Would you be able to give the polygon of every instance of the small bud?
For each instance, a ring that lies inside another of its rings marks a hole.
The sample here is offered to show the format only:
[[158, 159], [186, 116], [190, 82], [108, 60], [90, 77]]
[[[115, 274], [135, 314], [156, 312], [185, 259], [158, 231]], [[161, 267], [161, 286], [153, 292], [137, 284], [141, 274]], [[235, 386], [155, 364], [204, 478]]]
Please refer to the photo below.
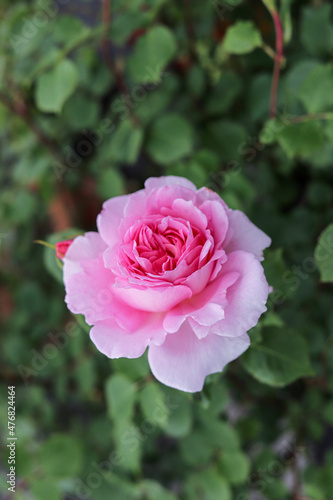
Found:
[[73, 241], [73, 239], [69, 239], [71, 240], [66, 240], [58, 242], [55, 244], [56, 256], [62, 261], [65, 256], [69, 247]]

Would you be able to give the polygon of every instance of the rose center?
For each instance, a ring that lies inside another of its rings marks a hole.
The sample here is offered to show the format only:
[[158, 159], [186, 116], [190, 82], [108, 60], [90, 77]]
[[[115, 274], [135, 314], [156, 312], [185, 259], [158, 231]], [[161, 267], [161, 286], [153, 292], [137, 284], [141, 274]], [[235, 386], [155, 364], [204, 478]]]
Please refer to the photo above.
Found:
[[160, 276], [169, 271], [173, 271], [184, 259], [189, 266], [193, 260], [197, 259], [203, 247], [207, 241], [206, 235], [201, 234], [199, 230], [183, 219], [168, 216], [166, 217], [158, 218], [140, 221], [130, 228], [125, 235], [124, 242], [120, 250], [125, 261], [127, 271], [136, 276]]

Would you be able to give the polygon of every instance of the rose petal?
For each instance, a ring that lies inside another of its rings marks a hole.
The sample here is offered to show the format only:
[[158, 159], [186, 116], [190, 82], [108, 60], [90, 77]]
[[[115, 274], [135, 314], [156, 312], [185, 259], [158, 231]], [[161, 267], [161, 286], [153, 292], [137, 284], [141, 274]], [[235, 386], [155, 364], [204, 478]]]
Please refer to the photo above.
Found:
[[184, 300], [188, 299], [193, 295], [189, 287], [181, 285], [171, 286], [173, 285], [164, 286], [140, 287], [133, 285], [124, 286], [116, 281], [115, 287], [113, 289], [114, 294], [122, 300], [122, 301], [135, 308], [143, 311], [160, 312], [168, 311]]
[[271, 245], [271, 239], [266, 234], [251, 222], [245, 214], [238, 210], [231, 210], [228, 212], [229, 224], [229, 228], [223, 246], [226, 252], [230, 253], [236, 250], [243, 250], [255, 254], [261, 261], [263, 258], [263, 250]]
[[137, 220], [140, 216], [145, 214], [145, 205], [146, 195], [143, 189], [137, 192], [127, 195], [120, 196], [112, 198], [103, 204], [103, 208], [97, 219], [97, 224], [98, 230], [104, 241], [111, 247], [121, 241], [125, 230]]
[[146, 211], [147, 215], [157, 214], [161, 213], [161, 208], [171, 208], [173, 204], [176, 199], [181, 199], [187, 201], [193, 200], [195, 193], [193, 190], [185, 186], [180, 185], [178, 186], [164, 186], [158, 187], [152, 190], [147, 192]]
[[165, 176], [150, 178], [147, 179], [145, 183], [145, 188], [147, 192], [149, 192], [154, 189], [164, 186], [182, 186], [195, 191], [197, 190], [196, 186], [192, 182], [185, 178], [171, 175], [172, 176]]
[[217, 193], [206, 187], [203, 187], [196, 191], [194, 201], [197, 206], [199, 206], [208, 200], [211, 201], [215, 201], [219, 203], [227, 210], [228, 208], [227, 204], [222, 199]]
[[114, 319], [110, 319], [103, 321], [97, 322], [90, 332], [91, 339], [95, 344], [98, 350], [110, 358], [117, 358], [121, 357], [134, 358], [140, 357], [145, 351], [147, 346], [153, 343], [160, 344], [164, 341], [165, 333], [162, 327], [162, 322], [159, 315], [151, 315], [148, 321], [134, 332], [130, 333], [121, 328]]
[[226, 364], [230, 362], [242, 354], [248, 347], [250, 343], [249, 337], [245, 335], [235, 338], [222, 337], [215, 335], [209, 335], [203, 339], [199, 340], [191, 328], [187, 321], [176, 334], [167, 335], [164, 343], [160, 346], [150, 346], [148, 352], [148, 358], [151, 369], [155, 377], [161, 382], [176, 389], [188, 392], [196, 392], [202, 390], [206, 376], [213, 373], [222, 371]]
[[229, 224], [228, 215], [226, 210], [222, 204], [214, 200], [206, 201], [199, 206], [200, 210], [205, 214], [208, 221], [208, 227], [214, 237], [214, 243], [216, 248], [218, 248], [224, 240], [226, 236], [228, 229]]
[[[185, 320], [189, 317], [193, 319], [198, 323], [205, 327], [213, 325], [225, 317], [224, 309], [227, 305], [226, 295], [227, 289], [235, 283], [239, 276], [237, 272], [231, 272], [223, 275], [207, 286], [200, 294], [194, 295], [191, 299], [181, 303], [166, 314], [163, 325], [165, 329], [168, 333], [172, 333], [177, 332]], [[206, 335], [210, 329], [205, 328]]]
[[106, 248], [107, 246], [101, 237], [97, 232], [87, 232], [84, 236], [82, 235], [76, 237], [70, 246], [63, 260], [63, 279], [65, 284], [66, 284], [71, 275], [78, 273], [82, 270], [81, 262], [85, 260], [97, 258]]
[[266, 302], [268, 297], [269, 289], [264, 273], [263, 267], [254, 255], [243, 251], [236, 251], [228, 255], [228, 260], [223, 266], [221, 272], [226, 273], [234, 272], [239, 273], [239, 277], [235, 283], [227, 289], [227, 298], [228, 304], [225, 309], [225, 318], [211, 327], [209, 332], [220, 335], [233, 337], [238, 336], [243, 334], [256, 325], [261, 314], [266, 311]]

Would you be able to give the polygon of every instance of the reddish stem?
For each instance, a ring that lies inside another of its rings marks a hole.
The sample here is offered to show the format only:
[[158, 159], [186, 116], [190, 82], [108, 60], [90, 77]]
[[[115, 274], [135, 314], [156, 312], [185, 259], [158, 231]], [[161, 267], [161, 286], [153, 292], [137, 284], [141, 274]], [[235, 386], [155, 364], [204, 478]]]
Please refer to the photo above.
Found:
[[280, 17], [277, 11], [273, 11], [271, 12], [275, 28], [276, 38], [276, 53], [275, 57], [273, 77], [272, 81], [270, 103], [270, 118], [274, 118], [276, 116], [277, 110], [278, 93], [281, 65], [284, 56], [283, 37], [283, 29]]

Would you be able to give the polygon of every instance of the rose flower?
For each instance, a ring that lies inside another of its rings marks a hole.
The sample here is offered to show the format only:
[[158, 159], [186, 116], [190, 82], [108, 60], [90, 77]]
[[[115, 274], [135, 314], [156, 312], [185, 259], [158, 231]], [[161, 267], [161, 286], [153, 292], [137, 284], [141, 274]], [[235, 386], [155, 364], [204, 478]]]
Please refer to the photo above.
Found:
[[136, 358], [141, 356], [148, 347], [148, 360], [154, 376], [164, 384], [188, 392], [201, 391], [206, 375], [221, 371], [225, 365], [239, 356], [248, 348], [250, 342], [247, 331], [257, 324], [259, 318], [265, 310], [269, 289], [260, 260], [263, 249], [270, 245], [270, 238], [253, 224], [241, 211], [229, 209], [220, 196], [206, 188], [198, 189], [189, 181], [180, 177], [169, 176], [148, 179], [143, 190], [106, 201], [97, 219], [98, 232], [89, 232], [74, 239], [64, 258], [64, 277], [67, 307], [75, 314], [83, 314], [88, 324], [93, 325], [90, 335], [97, 348], [109, 358]]

